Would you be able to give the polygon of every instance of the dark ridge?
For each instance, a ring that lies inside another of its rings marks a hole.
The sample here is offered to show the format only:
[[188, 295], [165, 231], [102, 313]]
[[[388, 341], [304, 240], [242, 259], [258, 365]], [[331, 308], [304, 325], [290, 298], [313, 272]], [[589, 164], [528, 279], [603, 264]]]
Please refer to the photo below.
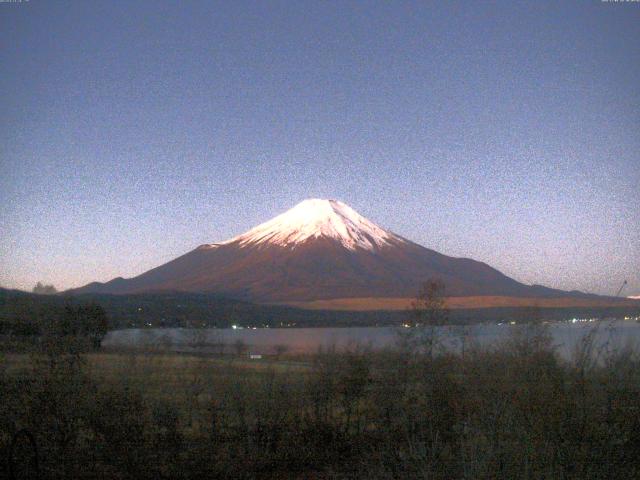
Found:
[[[30, 332], [68, 302], [82, 304], [94, 302], [102, 306], [107, 313], [110, 329], [158, 327], [209, 327], [226, 328], [233, 325], [263, 327], [329, 327], [384, 326], [400, 325], [409, 319], [408, 311], [359, 311], [307, 310], [286, 306], [262, 305], [212, 294], [172, 292], [123, 295], [99, 294], [83, 294], [72, 297], [59, 295], [37, 295], [25, 292], [0, 289], [0, 335], [24, 330], [27, 324], [35, 324], [26, 329]], [[492, 323], [508, 321], [554, 320], [566, 320], [576, 317], [614, 317], [635, 316], [640, 314], [640, 303], [635, 306], [628, 306], [600, 308], [588, 307], [554, 308], [508, 307], [451, 310], [449, 315], [451, 323]]]

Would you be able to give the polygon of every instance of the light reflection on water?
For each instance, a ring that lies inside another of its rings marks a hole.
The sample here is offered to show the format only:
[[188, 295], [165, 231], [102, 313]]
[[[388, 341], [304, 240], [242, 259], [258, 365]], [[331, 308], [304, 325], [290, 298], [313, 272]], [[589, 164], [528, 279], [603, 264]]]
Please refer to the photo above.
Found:
[[[193, 329], [171, 328], [128, 329], [109, 332], [102, 344], [107, 347], [152, 347], [180, 351], [196, 351], [209, 352], [232, 351], [240, 344], [245, 345], [247, 353], [268, 354], [274, 353], [279, 346], [285, 346], [288, 353], [313, 353], [319, 349], [334, 347], [338, 349], [357, 346], [375, 348], [392, 347], [397, 344], [399, 331], [407, 330], [401, 327], [360, 327], [328, 328], [272, 328], [250, 329]], [[569, 357], [576, 346], [592, 329], [597, 328], [596, 345], [614, 349], [628, 346], [640, 347], [640, 323], [633, 321], [602, 321], [582, 323], [554, 323], [548, 325], [553, 343], [561, 355]], [[495, 324], [471, 325], [463, 332], [460, 327], [441, 327], [440, 332], [444, 344], [453, 349], [459, 349], [464, 335], [466, 346], [475, 345], [482, 347], [490, 347], [508, 339], [515, 329], [522, 329], [522, 325]]]

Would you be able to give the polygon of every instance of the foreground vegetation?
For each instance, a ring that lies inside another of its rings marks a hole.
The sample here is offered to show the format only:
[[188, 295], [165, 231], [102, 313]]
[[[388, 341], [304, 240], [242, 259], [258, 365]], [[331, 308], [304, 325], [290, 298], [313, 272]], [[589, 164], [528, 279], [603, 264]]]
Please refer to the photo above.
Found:
[[34, 351], [27, 354], [3, 353], [0, 375], [0, 446], [5, 477], [24, 478], [38, 474], [42, 478], [247, 478], [270, 479], [389, 478], [640, 478], [640, 357], [631, 348], [614, 352], [595, 348], [592, 335], [586, 337], [570, 362], [558, 359], [542, 326], [530, 326], [491, 350], [474, 349], [472, 340], [462, 354], [454, 355], [438, 350], [438, 340], [429, 329], [412, 329], [393, 351], [371, 352], [356, 347], [346, 352], [325, 351], [309, 357], [251, 361], [242, 356], [206, 357], [117, 352], [91, 352], [91, 345], [74, 336], [43, 337]]

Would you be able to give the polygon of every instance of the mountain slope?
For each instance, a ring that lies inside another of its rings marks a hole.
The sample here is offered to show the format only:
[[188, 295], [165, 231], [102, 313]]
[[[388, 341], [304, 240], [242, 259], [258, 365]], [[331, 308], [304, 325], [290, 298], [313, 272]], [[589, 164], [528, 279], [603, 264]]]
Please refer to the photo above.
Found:
[[78, 293], [93, 292], [115, 294], [172, 291], [216, 293], [253, 301], [268, 302], [303, 301], [339, 298], [370, 297], [411, 297], [424, 280], [436, 277], [444, 281], [448, 295], [457, 296], [495, 295], [529, 297], [581, 295], [577, 292], [569, 293], [538, 286], [527, 286], [512, 279], [486, 264], [469, 259], [449, 257], [421, 246], [377, 226], [343, 203], [332, 200], [311, 199], [303, 202], [281, 215], [225, 242], [203, 245], [180, 257], [131, 279], [118, 278], [104, 284], [92, 283], [73, 292]]

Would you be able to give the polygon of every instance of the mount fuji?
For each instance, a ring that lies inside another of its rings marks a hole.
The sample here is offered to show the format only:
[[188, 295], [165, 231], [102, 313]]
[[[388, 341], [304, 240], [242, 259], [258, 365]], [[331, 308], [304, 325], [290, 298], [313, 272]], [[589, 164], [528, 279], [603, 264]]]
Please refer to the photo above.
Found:
[[212, 293], [260, 303], [298, 303], [344, 299], [404, 299], [413, 297], [421, 284], [428, 279], [437, 278], [444, 282], [449, 297], [525, 297], [532, 298], [593, 297], [579, 292], [566, 292], [536, 285], [532, 286], [520, 283], [486, 264], [471, 259], [450, 257], [424, 247], [382, 228], [359, 214], [346, 204], [335, 200], [308, 199], [282, 214], [240, 235], [220, 243], [205, 244], [169, 262], [130, 279], [117, 278], [105, 283], [92, 283], [70, 292], [88, 293], [126, 294], [154, 292], [189, 292]]

